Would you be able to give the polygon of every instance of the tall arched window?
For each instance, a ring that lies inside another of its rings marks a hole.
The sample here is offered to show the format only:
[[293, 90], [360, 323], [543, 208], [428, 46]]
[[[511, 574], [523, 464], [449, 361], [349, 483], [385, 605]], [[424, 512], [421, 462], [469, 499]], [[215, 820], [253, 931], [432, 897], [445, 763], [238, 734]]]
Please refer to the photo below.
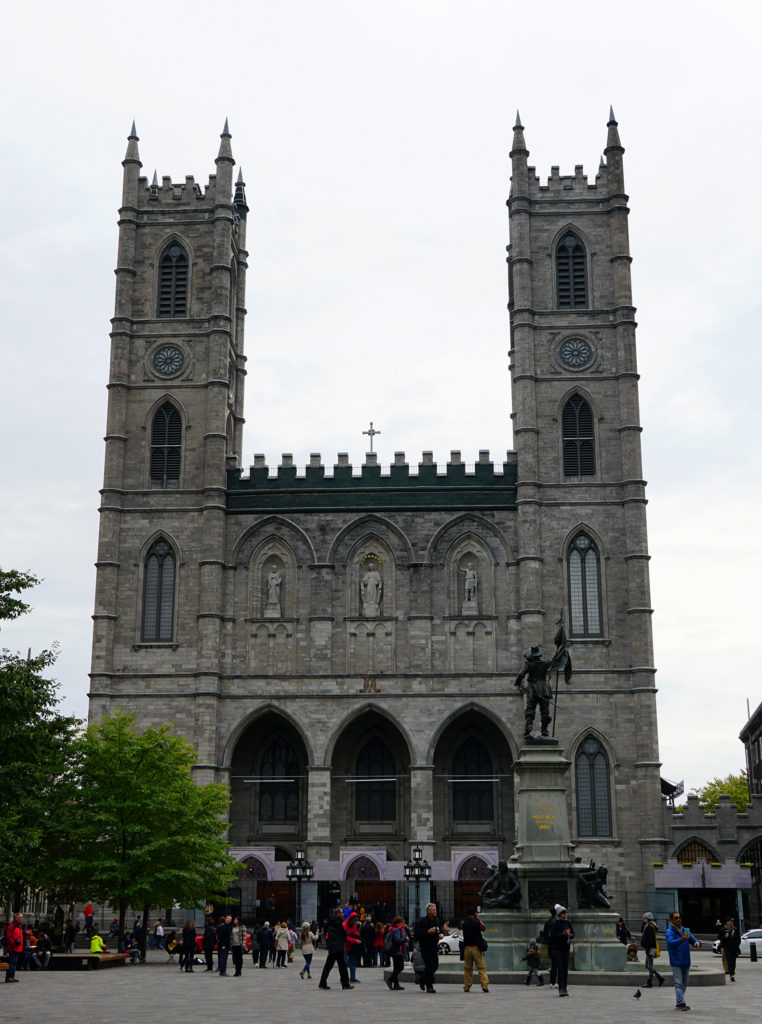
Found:
[[609, 762], [601, 743], [593, 736], [588, 736], [579, 747], [575, 761], [577, 808], [577, 832], [580, 837], [612, 836], [609, 777]]
[[585, 249], [579, 238], [572, 232], [567, 232], [556, 247], [557, 303], [558, 309], [588, 308], [587, 266]]
[[476, 821], [490, 821], [493, 816], [493, 769], [491, 757], [484, 745], [475, 737], [470, 737], [461, 744], [454, 756], [452, 774], [452, 820], [461, 822]]
[[166, 248], [160, 258], [159, 267], [158, 316], [162, 318], [187, 317], [188, 283], [188, 272], [189, 266], [188, 257], [183, 247], [176, 242], [172, 242]]
[[174, 551], [166, 540], [160, 538], [151, 546], [146, 557], [144, 568], [142, 625], [141, 637], [143, 642], [172, 641], [174, 632], [174, 610], [176, 563]]
[[387, 744], [378, 736], [368, 741], [360, 752], [356, 763], [355, 806], [355, 816], [357, 821], [376, 822], [396, 821], [396, 769], [393, 756]]
[[150, 477], [152, 487], [161, 488], [177, 488], [179, 484], [182, 446], [182, 420], [179, 412], [172, 402], [167, 401], [163, 403], [154, 416], [151, 431]]
[[564, 476], [571, 477], [596, 475], [593, 413], [589, 404], [580, 394], [574, 393], [565, 404], [562, 413], [563, 468]]
[[299, 764], [295, 751], [287, 741], [282, 737], [275, 740], [269, 747], [262, 758], [260, 776], [260, 822], [293, 822], [298, 820]]
[[568, 570], [570, 617], [570, 636], [602, 636], [602, 610], [600, 576], [600, 560], [596, 545], [586, 533], [580, 532], [574, 539], [568, 550]]

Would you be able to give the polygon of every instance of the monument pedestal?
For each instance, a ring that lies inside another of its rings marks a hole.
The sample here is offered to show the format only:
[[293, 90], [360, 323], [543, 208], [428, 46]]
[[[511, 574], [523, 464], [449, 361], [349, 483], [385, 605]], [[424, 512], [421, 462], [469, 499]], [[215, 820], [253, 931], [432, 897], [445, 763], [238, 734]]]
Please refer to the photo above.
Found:
[[526, 966], [521, 960], [530, 939], [538, 937], [550, 912], [549, 908], [557, 903], [566, 907], [575, 931], [570, 968], [578, 970], [623, 970], [626, 960], [625, 948], [616, 938], [617, 914], [610, 910], [581, 908], [577, 896], [577, 879], [586, 868], [575, 860], [569, 822], [567, 799], [569, 762], [563, 755], [556, 740], [541, 738], [524, 744], [514, 769], [518, 779], [517, 834], [516, 851], [509, 866], [516, 870], [522, 887], [521, 910], [484, 909], [481, 915], [489, 944], [489, 964], [497, 970], [522, 970]]

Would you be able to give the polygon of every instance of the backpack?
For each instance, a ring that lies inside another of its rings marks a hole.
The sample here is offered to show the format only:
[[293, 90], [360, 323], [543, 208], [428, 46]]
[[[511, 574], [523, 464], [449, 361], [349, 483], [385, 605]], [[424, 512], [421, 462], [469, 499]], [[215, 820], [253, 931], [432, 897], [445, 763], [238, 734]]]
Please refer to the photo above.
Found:
[[384, 945], [383, 947], [385, 952], [390, 955], [393, 953], [393, 947], [394, 943], [393, 936], [394, 928], [390, 928], [387, 932], [384, 938]]

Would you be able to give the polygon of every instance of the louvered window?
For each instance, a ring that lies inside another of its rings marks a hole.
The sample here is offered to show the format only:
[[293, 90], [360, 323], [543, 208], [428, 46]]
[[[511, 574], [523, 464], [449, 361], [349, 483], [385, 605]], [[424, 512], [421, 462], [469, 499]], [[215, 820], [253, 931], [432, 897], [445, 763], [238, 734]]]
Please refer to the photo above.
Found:
[[163, 318], [187, 317], [188, 283], [188, 258], [184, 248], [174, 241], [164, 251], [160, 259], [159, 268], [158, 317]]
[[452, 802], [453, 806], [453, 820], [458, 822], [479, 821], [491, 821], [493, 816], [493, 770], [491, 757], [482, 743], [475, 736], [465, 740], [457, 750], [453, 762]]
[[576, 756], [575, 765], [577, 804], [577, 832], [580, 837], [612, 836], [609, 777], [609, 763], [603, 747], [595, 737], [588, 736], [581, 745]]
[[600, 577], [600, 562], [597, 547], [587, 534], [579, 533], [571, 544], [568, 555], [568, 566], [571, 636], [602, 636], [602, 611]]
[[179, 487], [182, 446], [182, 422], [178, 409], [168, 400], [157, 411], [153, 419], [151, 435], [150, 475], [152, 487], [170, 489]]
[[355, 786], [355, 816], [358, 821], [371, 822], [386, 822], [396, 820], [396, 771], [393, 756], [387, 744], [381, 738], [373, 738], [366, 743], [358, 756], [356, 768], [357, 780]]
[[147, 642], [171, 641], [173, 637], [176, 562], [173, 550], [167, 541], [160, 539], [153, 544], [147, 555], [144, 568], [143, 599], [142, 641]]
[[589, 404], [580, 394], [573, 394], [565, 404], [562, 415], [563, 471], [565, 476], [594, 476], [596, 471], [593, 414]]
[[559, 241], [556, 250], [557, 293], [557, 307], [561, 309], [588, 308], [587, 268], [585, 248], [576, 235], [570, 232]]
[[299, 804], [299, 764], [295, 751], [285, 739], [279, 737], [268, 747], [261, 764], [260, 797], [260, 822], [294, 822], [298, 820]]

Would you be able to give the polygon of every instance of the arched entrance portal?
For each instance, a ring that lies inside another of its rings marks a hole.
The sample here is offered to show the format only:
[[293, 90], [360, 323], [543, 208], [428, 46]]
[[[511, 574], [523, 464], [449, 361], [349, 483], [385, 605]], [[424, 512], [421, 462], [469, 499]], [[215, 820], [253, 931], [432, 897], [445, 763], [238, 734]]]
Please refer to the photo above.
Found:
[[477, 906], [480, 902], [478, 895], [480, 889], [490, 873], [490, 867], [484, 859], [478, 856], [472, 856], [463, 862], [459, 868], [457, 880], [454, 885], [454, 896], [455, 918], [459, 922], [465, 915], [467, 906]]
[[393, 909], [395, 907], [396, 887], [394, 882], [381, 881], [381, 876], [377, 865], [371, 858], [361, 855], [356, 858], [348, 865], [345, 876], [346, 880], [352, 883], [352, 890], [351, 897], [356, 896], [361, 907], [372, 908], [373, 917], [378, 917], [378, 908], [388, 905]]

